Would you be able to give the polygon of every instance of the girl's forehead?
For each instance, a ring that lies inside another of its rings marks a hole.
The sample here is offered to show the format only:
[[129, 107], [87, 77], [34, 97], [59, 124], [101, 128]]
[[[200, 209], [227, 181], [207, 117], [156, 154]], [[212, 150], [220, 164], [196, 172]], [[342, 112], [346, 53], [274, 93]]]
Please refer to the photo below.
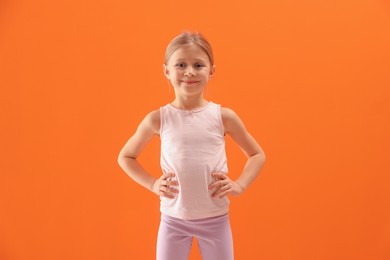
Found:
[[201, 58], [205, 59], [208, 57], [205, 51], [198, 46], [194, 45], [185, 45], [180, 47], [172, 54], [172, 58], [176, 59], [183, 58]]

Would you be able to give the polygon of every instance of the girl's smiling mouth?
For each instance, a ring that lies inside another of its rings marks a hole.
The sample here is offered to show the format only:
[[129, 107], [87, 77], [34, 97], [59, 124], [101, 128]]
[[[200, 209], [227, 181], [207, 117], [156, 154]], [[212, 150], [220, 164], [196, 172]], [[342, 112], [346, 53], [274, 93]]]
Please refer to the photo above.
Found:
[[182, 81], [189, 84], [193, 83], [197, 83], [199, 81]]

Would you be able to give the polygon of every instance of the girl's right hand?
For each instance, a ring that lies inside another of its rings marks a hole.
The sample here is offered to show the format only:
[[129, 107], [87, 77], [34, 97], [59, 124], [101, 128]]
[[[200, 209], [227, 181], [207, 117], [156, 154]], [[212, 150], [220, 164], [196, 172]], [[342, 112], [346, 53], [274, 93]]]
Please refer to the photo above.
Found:
[[154, 183], [153, 182], [152, 191], [157, 195], [166, 197], [172, 200], [179, 191], [176, 189], [171, 188], [171, 186], [178, 186], [178, 182], [176, 181], [167, 180], [175, 176], [175, 174], [173, 173], [164, 173], [160, 178], [156, 179]]

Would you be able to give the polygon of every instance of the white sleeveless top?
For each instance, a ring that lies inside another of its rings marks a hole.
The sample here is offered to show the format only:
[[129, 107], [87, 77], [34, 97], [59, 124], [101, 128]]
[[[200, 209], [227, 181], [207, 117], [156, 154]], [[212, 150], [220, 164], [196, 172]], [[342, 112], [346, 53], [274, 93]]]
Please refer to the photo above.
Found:
[[215, 181], [215, 178], [211, 176], [211, 173], [218, 172], [228, 173], [225, 145], [224, 131], [220, 109], [220, 105], [210, 101], [205, 107], [192, 110], [182, 110], [170, 104], [160, 107], [160, 128], [161, 150], [160, 164], [164, 173], [173, 172], [177, 175], [170, 179], [178, 181], [179, 185], [173, 187], [179, 190], [174, 199], [172, 199], [160, 196], [160, 211], [165, 214], [182, 219], [199, 219], [222, 215], [228, 212], [230, 201], [226, 195], [222, 199], [210, 197], [213, 191], [208, 189], [209, 184]]

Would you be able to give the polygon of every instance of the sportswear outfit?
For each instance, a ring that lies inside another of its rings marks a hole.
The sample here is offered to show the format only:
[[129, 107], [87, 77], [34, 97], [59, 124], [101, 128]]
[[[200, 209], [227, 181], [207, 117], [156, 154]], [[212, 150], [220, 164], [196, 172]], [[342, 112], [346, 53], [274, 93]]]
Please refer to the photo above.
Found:
[[217, 172], [228, 173], [225, 145], [224, 129], [221, 116], [221, 106], [209, 100], [207, 105], [201, 108], [190, 110], [184, 110], [168, 104], [160, 108], [160, 128], [161, 150], [160, 164], [164, 173], [174, 172], [175, 176], [168, 179], [177, 181], [180, 185], [171, 187], [180, 190], [173, 199], [160, 196], [160, 203], [161, 219], [157, 242], [157, 260], [187, 260], [193, 237], [197, 238], [203, 260], [229, 260], [234, 259], [233, 252], [233, 244], [228, 212], [230, 201], [226, 195], [222, 199], [210, 197], [214, 190], [209, 190], [208, 186], [216, 180], [210, 173]]

